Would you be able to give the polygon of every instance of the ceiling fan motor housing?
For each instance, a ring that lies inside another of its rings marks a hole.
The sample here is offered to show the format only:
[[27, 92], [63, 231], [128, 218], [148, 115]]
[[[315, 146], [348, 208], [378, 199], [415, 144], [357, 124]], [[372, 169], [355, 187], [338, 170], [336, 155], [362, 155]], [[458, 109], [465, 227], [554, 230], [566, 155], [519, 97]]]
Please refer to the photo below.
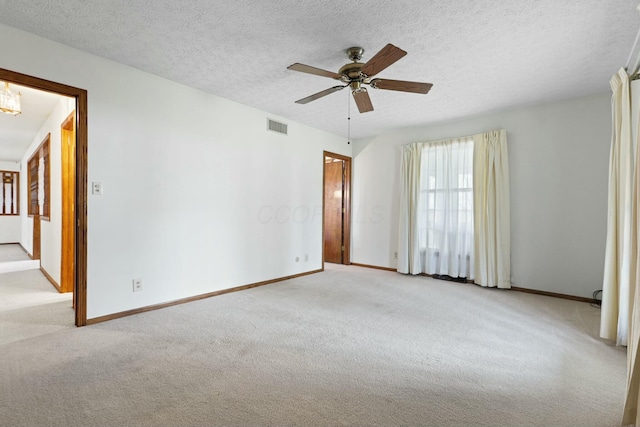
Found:
[[349, 78], [350, 81], [355, 80], [361, 79], [362, 76], [360, 71], [365, 64], [356, 62], [347, 64], [340, 68], [338, 73]]

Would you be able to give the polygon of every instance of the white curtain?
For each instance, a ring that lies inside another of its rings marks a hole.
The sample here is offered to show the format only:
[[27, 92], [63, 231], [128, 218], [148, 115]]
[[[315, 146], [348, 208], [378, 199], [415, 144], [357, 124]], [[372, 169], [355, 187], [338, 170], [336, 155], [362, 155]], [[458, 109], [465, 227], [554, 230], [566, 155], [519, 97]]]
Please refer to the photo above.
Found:
[[627, 345], [629, 329], [631, 301], [630, 294], [632, 280], [635, 273], [635, 258], [632, 253], [635, 249], [632, 243], [632, 227], [633, 179], [634, 167], [633, 144], [631, 134], [631, 103], [629, 78], [625, 70], [621, 69], [611, 80], [612, 96], [612, 136], [610, 156], [607, 234], [603, 286], [600, 337], [615, 341], [617, 345]]
[[418, 230], [418, 203], [420, 190], [421, 148], [421, 144], [409, 144], [403, 147], [401, 169], [400, 209], [399, 222], [399, 240], [401, 243], [398, 248], [398, 262], [397, 271], [406, 274], [419, 274], [421, 271], [420, 252]]
[[446, 141], [422, 144], [419, 203], [418, 210], [418, 225], [420, 252], [420, 271], [429, 274], [473, 279], [473, 224], [473, 138], [460, 138]]
[[503, 288], [510, 288], [510, 211], [508, 158], [506, 130], [497, 130], [473, 136], [475, 143], [474, 154], [474, 207], [475, 229], [475, 283], [483, 286]]
[[403, 147], [401, 171], [398, 271], [402, 273], [417, 274], [421, 273], [445, 275], [470, 278], [483, 286], [510, 288], [510, 229], [508, 164], [505, 131], [495, 131], [474, 136], [430, 143], [417, 143]]
[[[629, 328], [627, 352], [627, 385], [625, 402], [623, 414], [623, 425], [640, 426], [640, 415], [638, 411], [640, 404], [640, 356], [638, 349], [640, 346], [640, 297], [640, 254], [640, 240], [638, 237], [638, 229], [640, 194], [640, 168], [635, 167], [634, 176], [633, 202], [632, 211], [632, 260], [635, 265], [635, 271], [632, 271], [629, 292], [630, 307], [631, 313], [631, 320]], [[636, 166], [640, 160], [639, 154], [636, 151]]]
[[[640, 425], [640, 419], [638, 409], [640, 402], [640, 355], [638, 351], [640, 344], [640, 245], [638, 222], [640, 218], [640, 167], [640, 153], [637, 148], [637, 141], [631, 140], [631, 112], [630, 105], [625, 100], [625, 95], [629, 95], [629, 103], [631, 96], [630, 83], [626, 72], [620, 70], [618, 74], [612, 78], [611, 83], [614, 95], [612, 99], [614, 131], [612, 141], [611, 170], [615, 171], [614, 157], [618, 162], [622, 160], [618, 154], [614, 155], [614, 147], [618, 148], [622, 145], [615, 143], [619, 136], [629, 137], [629, 154], [635, 152], [635, 159], [629, 156], [630, 164], [625, 159], [624, 167], [633, 169], [632, 175], [630, 232], [628, 237], [629, 255], [630, 262], [620, 262], [628, 272], [628, 301], [623, 301], [624, 295], [619, 290], [618, 297], [618, 305], [623, 305], [628, 311], [626, 316], [631, 316], [627, 338], [627, 383], [626, 396], [623, 414], [623, 425]], [[607, 324], [613, 330], [615, 319], [611, 314], [615, 312], [611, 299], [607, 298], [608, 314]], [[611, 227], [611, 200], [611, 177], [610, 179], [610, 209], [609, 226]], [[619, 331], [621, 324], [628, 324], [620, 318], [617, 322]], [[607, 245], [607, 256], [610, 248], [609, 238], [609, 227]], [[622, 126], [628, 125], [629, 131], [622, 131]], [[602, 317], [602, 325], [605, 326], [604, 311]], [[628, 111], [627, 119], [623, 118]], [[627, 173], [624, 176], [626, 185]], [[609, 276], [605, 275], [605, 283]], [[609, 288], [614, 287], [609, 282]], [[618, 310], [619, 314], [624, 310]], [[603, 304], [605, 298], [603, 293]]]

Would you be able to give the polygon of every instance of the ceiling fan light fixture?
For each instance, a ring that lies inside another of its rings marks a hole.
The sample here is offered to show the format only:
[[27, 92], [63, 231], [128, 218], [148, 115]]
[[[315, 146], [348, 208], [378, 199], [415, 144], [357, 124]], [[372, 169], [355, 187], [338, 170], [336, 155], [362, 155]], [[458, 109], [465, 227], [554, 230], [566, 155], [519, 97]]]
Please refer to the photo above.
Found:
[[12, 115], [16, 115], [21, 114], [20, 93], [13, 93], [9, 88], [9, 83], [5, 81], [4, 88], [0, 93], [0, 111]]

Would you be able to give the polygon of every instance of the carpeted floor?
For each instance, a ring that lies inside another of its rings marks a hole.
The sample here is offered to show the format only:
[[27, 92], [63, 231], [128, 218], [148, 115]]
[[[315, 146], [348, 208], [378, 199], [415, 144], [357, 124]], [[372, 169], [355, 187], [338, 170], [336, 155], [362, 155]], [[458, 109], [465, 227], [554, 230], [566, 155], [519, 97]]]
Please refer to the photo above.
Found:
[[[502, 291], [382, 271], [326, 264], [327, 272], [81, 328], [42, 322], [41, 328], [58, 327], [41, 334], [1, 344], [0, 350], [0, 426], [316, 426], [341, 425], [380, 426], [618, 426], [624, 397], [626, 360], [625, 349], [611, 347], [597, 338], [599, 310], [583, 303], [509, 291]], [[6, 328], [12, 313], [2, 313], [0, 327]]]
[[0, 244], [0, 262], [26, 261], [30, 259], [21, 247], [17, 244]]
[[[20, 271], [0, 274], [0, 354], [3, 350], [5, 345], [14, 342], [49, 334], [61, 330], [74, 328], [74, 312], [72, 308], [72, 293], [60, 294], [45, 277], [40, 270]], [[3, 400], [0, 396], [0, 408]]]
[[9, 272], [22, 271], [41, 268], [39, 260], [31, 260], [24, 250], [17, 244], [0, 244], [0, 274]]

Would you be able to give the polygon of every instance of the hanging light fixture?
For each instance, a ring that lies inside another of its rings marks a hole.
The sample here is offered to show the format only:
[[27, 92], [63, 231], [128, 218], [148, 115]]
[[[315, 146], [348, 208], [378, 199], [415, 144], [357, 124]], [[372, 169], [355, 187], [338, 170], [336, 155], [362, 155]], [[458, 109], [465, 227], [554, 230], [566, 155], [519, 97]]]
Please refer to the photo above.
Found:
[[10, 91], [8, 82], [5, 82], [4, 88], [0, 93], [0, 111], [12, 115], [17, 115], [21, 113], [20, 99], [21, 93], [14, 93]]

